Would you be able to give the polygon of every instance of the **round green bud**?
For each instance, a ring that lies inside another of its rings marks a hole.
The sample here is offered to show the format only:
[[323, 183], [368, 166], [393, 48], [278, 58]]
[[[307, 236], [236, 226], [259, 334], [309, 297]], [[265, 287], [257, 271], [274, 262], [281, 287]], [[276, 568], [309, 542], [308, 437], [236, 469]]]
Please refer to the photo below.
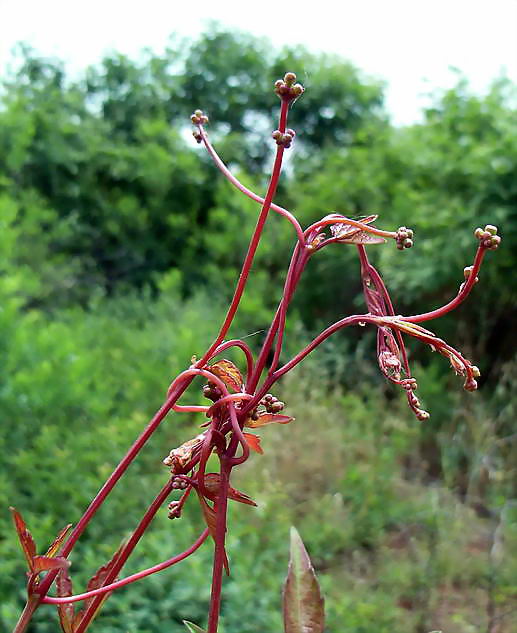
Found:
[[203, 115], [203, 111], [199, 109], [195, 110], [194, 114], [198, 117], [202, 117]]
[[291, 85], [295, 83], [297, 78], [295, 73], [291, 72], [287, 72], [284, 76], [284, 81], [289, 85]]
[[474, 236], [479, 240], [483, 238], [483, 229], [482, 229], [478, 227], [474, 232]]
[[497, 233], [497, 227], [493, 225], [486, 225], [484, 229], [484, 230], [492, 235], [496, 235]]
[[298, 83], [294, 85], [293, 85], [291, 89], [293, 94], [296, 96], [300, 96], [304, 91], [304, 89], [302, 85]]

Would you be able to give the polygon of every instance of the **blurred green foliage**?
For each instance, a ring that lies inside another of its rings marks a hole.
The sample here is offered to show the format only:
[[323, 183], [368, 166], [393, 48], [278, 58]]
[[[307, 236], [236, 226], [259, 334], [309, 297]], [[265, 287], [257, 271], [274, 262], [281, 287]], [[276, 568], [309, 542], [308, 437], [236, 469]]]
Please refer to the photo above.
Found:
[[[287, 70], [295, 70], [308, 91], [293, 108], [291, 124], [298, 134], [278, 198], [306, 224], [333, 210], [358, 215], [379, 211], [381, 227], [411, 226], [416, 232], [416, 247], [400, 254], [391, 244], [371, 250], [402, 313], [436, 307], [453, 296], [476, 247], [472, 230], [489, 222], [498, 225], [504, 242], [498, 253], [489, 255], [470, 301], [431, 329], [465, 350], [487, 378], [481, 394], [465, 394], [442, 360], [411, 347], [423, 401], [434, 417], [424, 426], [415, 422], [393, 390], [377, 377], [371, 334], [350, 331], [331, 340], [281, 385], [282, 397], [297, 420], [289, 426], [262, 432], [265, 456], [254, 456], [236, 477], [235, 485], [258, 499], [259, 509], [232, 507], [229, 540], [232, 575], [225, 585], [222, 633], [272, 633], [281, 629], [279, 594], [287, 563], [289, 525], [296, 524], [314, 561], [327, 598], [328, 631], [356, 633], [416, 633], [442, 628], [450, 633], [488, 630], [491, 605], [503, 632], [510, 631], [516, 578], [517, 513], [515, 484], [516, 292], [513, 270], [517, 248], [517, 141], [515, 87], [501, 79], [485, 97], [473, 96], [464, 82], [437, 98], [420, 125], [394, 129], [383, 107], [382, 86], [340, 59], [310, 53], [300, 47], [276, 52], [268, 42], [215, 26], [191, 43], [175, 41], [162, 56], [146, 53], [138, 62], [113, 54], [79, 79], [68, 79], [61, 63], [22, 49], [16, 71], [3, 82], [0, 110], [0, 372], [1, 448], [0, 626], [8, 632], [23, 600], [23, 562], [6, 507], [13, 504], [23, 513], [42, 550], [63, 524], [74, 521], [163, 399], [169, 381], [207, 347], [223, 316], [256, 218], [256, 205], [229, 188], [188, 135], [188, 114], [199, 105], [209, 112], [216, 146], [247, 185], [263, 192], [271, 151], [268, 139], [277, 105], [270, 83]], [[109, 633], [184, 632], [183, 618], [204, 625], [208, 600], [211, 545], [207, 544], [191, 560], [111, 596], [95, 628]], [[75, 590], [82, 590], [88, 578], [128, 534], [168, 475], [160, 462], [169, 450], [195, 434], [199, 419], [176, 415], [164, 423], [87, 531], [72, 558]], [[312, 261], [293, 305], [286, 349], [294, 352], [319, 326], [363, 308], [354, 247], [337, 247]], [[278, 297], [293, 238], [291, 226], [272, 215], [233, 334], [243, 336], [265, 327]], [[124, 573], [153, 564], [188, 546], [203, 524], [194, 506], [177, 525], [160, 513]], [[39, 612], [30, 633], [54, 633], [58, 626], [48, 607]], [[190, 389], [187, 398], [200, 400], [199, 388]], [[257, 346], [263, 333], [246, 340]]]

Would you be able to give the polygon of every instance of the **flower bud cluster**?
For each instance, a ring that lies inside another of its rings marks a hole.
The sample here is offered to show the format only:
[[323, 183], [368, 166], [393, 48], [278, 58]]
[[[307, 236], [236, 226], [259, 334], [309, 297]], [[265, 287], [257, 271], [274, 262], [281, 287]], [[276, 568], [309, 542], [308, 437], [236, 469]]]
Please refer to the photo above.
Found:
[[396, 238], [395, 237], [398, 250], [402, 250], [405, 248], [411, 248], [413, 245], [413, 230], [409, 229], [402, 225], [397, 231]]
[[400, 384], [402, 385], [402, 387], [408, 391], [413, 391], [417, 389], [418, 385], [416, 379], [412, 377], [408, 377], [410, 378], [403, 379]]
[[493, 225], [486, 225], [483, 229], [477, 228], [474, 233], [475, 237], [480, 241], [480, 246], [481, 246], [490, 250], [496, 250], [501, 242], [501, 237], [497, 233], [497, 227]]
[[206, 116], [202, 110], [198, 109], [191, 115], [191, 120], [194, 125], [203, 125], [208, 123], [209, 121], [208, 117]]
[[[468, 266], [464, 268], [464, 277], [466, 281], [470, 278], [471, 275], [473, 270], [473, 266]], [[474, 282], [475, 283], [476, 283], [480, 280], [479, 279], [476, 275]]]
[[189, 483], [184, 479], [181, 477], [173, 477], [172, 482], [172, 489], [175, 490], [184, 490], [188, 487]]
[[278, 413], [282, 411], [285, 407], [285, 403], [279, 400], [273, 395], [268, 393], [264, 397], [260, 402], [261, 405], [263, 405], [268, 413]]
[[286, 149], [290, 147], [295, 136], [295, 130], [288, 128], [284, 134], [278, 130], [273, 131], [272, 136], [278, 146], [282, 146]]
[[202, 141], [202, 137], [201, 133], [197, 130], [193, 130], [192, 133], [193, 137], [199, 145]]
[[[462, 291], [465, 286], [465, 284], [469, 279], [471, 276], [473, 270], [473, 266], [469, 266], [464, 268], [464, 274], [465, 282], [461, 283], [460, 288], [460, 292]], [[477, 275], [474, 280], [474, 284], [479, 282], [479, 278]]]
[[215, 402], [221, 398], [223, 394], [219, 388], [212, 382], [208, 382], [203, 388], [203, 394], [206, 398]]
[[296, 77], [295, 73], [287, 72], [282, 79], [277, 80], [275, 83], [275, 92], [282, 100], [291, 101], [297, 98], [303, 94], [304, 90], [303, 86], [299, 83], [296, 83]]
[[[281, 401], [270, 393], [267, 393], [258, 404], [265, 408], [266, 413], [277, 414], [281, 412], [285, 408], [285, 403]], [[258, 420], [261, 414], [257, 407], [251, 412], [250, 416], [252, 420]]]
[[170, 502], [168, 505], [168, 518], [172, 520], [172, 519], [179, 518], [181, 517], [181, 513], [182, 505], [180, 501], [175, 500], [175, 501]]

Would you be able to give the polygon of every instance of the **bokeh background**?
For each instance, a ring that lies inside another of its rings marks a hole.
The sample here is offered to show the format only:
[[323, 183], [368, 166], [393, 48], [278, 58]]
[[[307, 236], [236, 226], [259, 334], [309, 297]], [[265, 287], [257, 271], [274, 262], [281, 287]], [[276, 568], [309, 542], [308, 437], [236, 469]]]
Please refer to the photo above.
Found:
[[[475, 250], [474, 228], [490, 223], [498, 225], [504, 244], [489, 255], [471, 299], [430, 328], [459, 348], [481, 369], [480, 391], [470, 395], [442, 358], [411, 342], [411, 359], [430, 421], [419, 424], [405, 406], [403, 394], [386, 384], [377, 371], [374, 334], [366, 328], [347, 330], [328, 341], [282, 383], [277, 393], [296, 422], [261, 433], [265, 456], [255, 455], [235, 476], [235, 485], [257, 499], [259, 508], [231, 507], [229, 540], [232, 574], [224, 589], [222, 633], [278, 633], [281, 629], [280, 592], [287, 565], [289, 525], [297, 526], [311, 555], [326, 597], [329, 633], [424, 633], [438, 628], [449, 633], [509, 633], [517, 627], [516, 370], [515, 350], [517, 219], [517, 3], [365, 2], [363, 8], [321, 2], [305, 11], [294, 3], [261, 3], [247, 14], [241, 3], [188, 4], [149, 2], [139, 7], [114, 3], [2, 3], [1, 9], [0, 166], [0, 522], [0, 629], [10, 632], [24, 602], [24, 562], [6, 508], [14, 504], [25, 517], [43, 551], [62, 524], [75, 521], [163, 398], [169, 381], [211, 342], [225, 313], [256, 217], [257, 207], [225, 183], [190, 134], [189, 114], [199, 106], [211, 116], [210, 134], [223, 158], [249, 187], [263, 193], [272, 156], [270, 136], [279, 105], [271, 84], [287, 70], [296, 71], [307, 92], [293, 107], [290, 124], [298, 131], [276, 199], [307, 224], [332, 211], [355, 215], [380, 213], [379, 225], [391, 229], [405, 224], [415, 230], [415, 248], [401, 253], [390, 244], [370, 248], [401, 313], [421, 312], [447, 302], [455, 293]], [[129, 533], [168, 475], [160, 460], [196, 432], [201, 418], [176, 413], [168, 418], [99, 513], [71, 558], [77, 592]], [[92, 629], [109, 633], [180, 633], [183, 618], [205, 625], [209, 594], [211, 545], [207, 544], [190, 560], [112, 595]], [[289, 315], [286, 358], [330, 322], [363, 309], [355, 248], [341, 245], [313, 259]], [[258, 348], [279, 295], [293, 239], [291, 227], [274, 215], [259, 250], [253, 276], [232, 332]], [[125, 569], [127, 574], [160, 561], [187, 547], [203, 526], [199, 511], [193, 506], [180, 521], [169, 522], [164, 508]], [[51, 608], [39, 610], [30, 633], [55, 633], [59, 626]], [[201, 402], [200, 383], [189, 398]]]

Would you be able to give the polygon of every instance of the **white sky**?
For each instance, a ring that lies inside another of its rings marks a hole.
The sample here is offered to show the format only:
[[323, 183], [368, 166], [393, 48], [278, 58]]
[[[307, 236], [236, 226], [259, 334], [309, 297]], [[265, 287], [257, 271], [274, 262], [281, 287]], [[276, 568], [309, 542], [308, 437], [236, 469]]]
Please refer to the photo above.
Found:
[[206, 20], [215, 19], [225, 26], [236, 27], [271, 39], [275, 45], [302, 43], [312, 50], [319, 50], [341, 54], [367, 73], [386, 80], [388, 84], [387, 104], [396, 123], [407, 123], [418, 119], [421, 107], [427, 103], [425, 95], [436, 88], [447, 88], [455, 83], [456, 75], [448, 69], [452, 66], [460, 69], [470, 81], [474, 90], [482, 92], [492, 80], [504, 73], [517, 83], [517, 0], [344, 0], [334, 2], [321, 0], [303, 5], [301, 0], [260, 0], [253, 2], [230, 0], [148, 0], [136, 2], [129, 0], [91, 0], [84, 2], [69, 0], [0, 0], [0, 71], [4, 70], [15, 42], [26, 41], [42, 54], [59, 56], [73, 73], [98, 60], [104, 52], [115, 50], [134, 56], [145, 46], [161, 52], [171, 32], [193, 36], [203, 30]]

